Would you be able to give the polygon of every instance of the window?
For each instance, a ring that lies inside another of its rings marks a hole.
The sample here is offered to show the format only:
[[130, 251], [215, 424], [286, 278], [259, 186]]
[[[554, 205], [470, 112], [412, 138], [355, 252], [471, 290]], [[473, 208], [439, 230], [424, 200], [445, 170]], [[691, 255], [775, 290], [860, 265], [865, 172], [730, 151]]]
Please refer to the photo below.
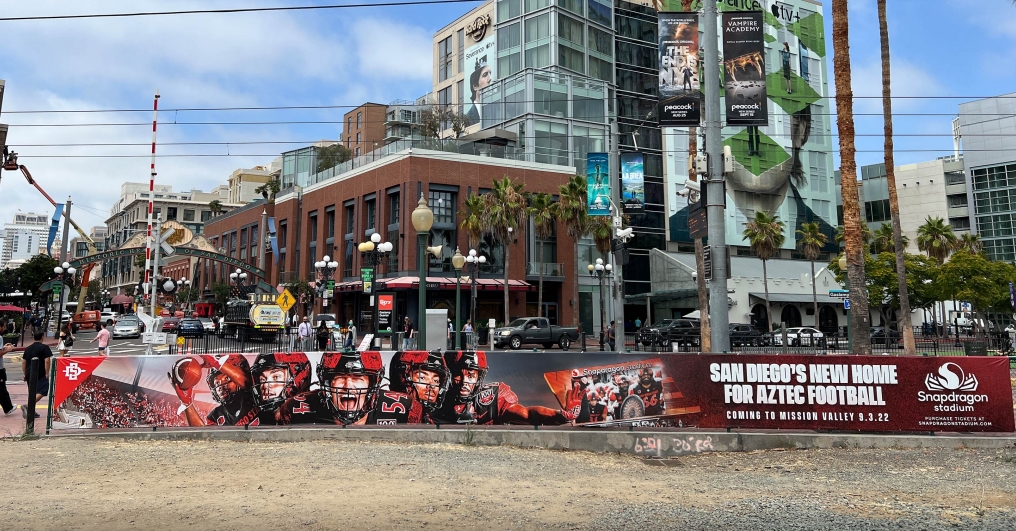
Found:
[[947, 201], [948, 207], [964, 207], [968, 206], [968, 200], [966, 194], [954, 194], [947, 196]]
[[456, 84], [456, 92], [457, 102], [460, 106], [457, 112], [462, 112], [461, 106], [466, 100], [464, 89], [464, 80], [459, 80]]
[[361, 142], [361, 133], [357, 132], [359, 133], [356, 133], [356, 142], [359, 143]]
[[961, 170], [956, 172], [945, 172], [945, 185], [965, 184], [965, 175]]
[[313, 245], [316, 244], [318, 237], [318, 218], [317, 211], [309, 213], [308, 220], [308, 240], [312, 246]]
[[589, 70], [588, 75], [591, 77], [603, 80], [609, 82], [613, 82], [613, 69], [611, 63], [608, 61], [602, 60], [590, 55], [589, 58]]
[[255, 258], [258, 255], [259, 229], [258, 225], [253, 225], [250, 229], [250, 254], [251, 258]]
[[866, 202], [865, 203], [865, 217], [867, 222], [876, 222], [887, 221], [891, 219], [891, 213], [888, 199]]
[[517, 17], [521, 15], [521, 0], [498, 0], [497, 5], [498, 9], [497, 20], [502, 21]]
[[202, 222], [206, 222], [211, 219], [211, 211], [203, 210], [202, 210], [200, 214], [200, 221]]
[[814, 199], [812, 201], [812, 208], [815, 214], [823, 220], [828, 220], [830, 216], [830, 201]]
[[550, 48], [548, 44], [525, 50], [525, 62], [527, 68], [543, 68], [550, 65]]
[[345, 209], [346, 215], [345, 236], [350, 238], [353, 236], [355, 219], [354, 216], [355, 211], [353, 205], [348, 205]]
[[528, 13], [546, 7], [550, 5], [550, 0], [525, 0], [525, 12]]
[[438, 81], [445, 81], [450, 77], [451, 73], [452, 45], [451, 41], [452, 37], [449, 36], [438, 43], [439, 76]]
[[535, 133], [535, 156], [536, 162], [564, 165], [568, 165], [569, 158], [568, 135], [568, 126], [565, 124], [540, 120], [536, 120], [534, 125]]
[[183, 221], [189, 221], [193, 222], [195, 219], [195, 211], [190, 209], [185, 209], [183, 212]]
[[521, 37], [521, 23], [517, 22], [506, 26], [498, 30], [497, 38], [498, 40], [498, 49], [502, 51], [522, 45]]
[[957, 218], [949, 218], [949, 223], [954, 230], [970, 230], [970, 225], [969, 218], [965, 217], [961, 217]]
[[434, 224], [430, 234], [430, 246], [442, 245], [442, 255], [439, 259], [429, 254], [429, 267], [443, 271], [451, 271], [451, 257], [454, 253], [454, 247], [456, 240], [456, 193], [449, 191], [430, 189], [428, 201], [429, 206], [434, 213]]
[[398, 271], [399, 265], [399, 249], [400, 231], [399, 227], [400, 219], [400, 193], [393, 193], [388, 195], [389, 214], [387, 230], [387, 240], [394, 246], [388, 257], [387, 271]]
[[326, 219], [325, 223], [326, 229], [326, 238], [333, 239], [335, 235], [335, 214], [334, 207], [327, 207], [326, 210]]
[[597, 0], [588, 0], [588, 19], [609, 28], [612, 27], [611, 20], [611, 10], [610, 6], [602, 4]]
[[[352, 119], [351, 117], [347, 117], [346, 128], [346, 132], [347, 134], [351, 131], [352, 127]], [[347, 140], [348, 142], [348, 138], [347, 136]]]
[[355, 150], [355, 156], [359, 157], [361, 154], [361, 148], [359, 147], [358, 146]]
[[521, 52], [517, 52], [498, 58], [498, 72], [501, 73], [505, 76], [511, 75], [520, 71], [522, 67], [521, 64], [522, 56]]
[[247, 255], [247, 229], [242, 229], [240, 232], [239, 257], [242, 260], [246, 259]]
[[525, 22], [525, 42], [530, 43], [545, 38], [549, 37], [550, 31], [550, 16], [548, 12], [539, 16], [527, 19]]
[[588, 46], [590, 50], [609, 56], [610, 56], [612, 51], [611, 36], [609, 33], [593, 27], [588, 27]]
[[458, 51], [457, 55], [458, 59], [458, 72], [460, 73], [464, 72], [464, 47], [465, 36], [464, 29], [460, 29], [457, 33], [457, 37]]
[[359, 130], [362, 126], [362, 113], [358, 111], [356, 116], [357, 122], [357, 127]]
[[585, 73], [584, 54], [580, 51], [572, 48], [562, 43], [559, 46], [558, 52], [559, 56], [559, 66], [581, 73]]
[[582, 17], [583, 13], [583, 4], [581, 0], [557, 0], [556, 3], [559, 6], [567, 10], [577, 14]]
[[288, 225], [286, 221], [280, 221], [277, 236], [277, 244], [280, 249], [283, 250], [286, 248], [287, 243]]
[[365, 202], [366, 208], [366, 224], [365, 231], [376, 230], [376, 200], [372, 199]]
[[562, 39], [567, 40], [580, 46], [584, 43], [583, 34], [583, 23], [568, 16], [558, 15], [558, 36]]
[[167, 207], [167, 215], [166, 220], [176, 220], [177, 218], [177, 208], [175, 207]]

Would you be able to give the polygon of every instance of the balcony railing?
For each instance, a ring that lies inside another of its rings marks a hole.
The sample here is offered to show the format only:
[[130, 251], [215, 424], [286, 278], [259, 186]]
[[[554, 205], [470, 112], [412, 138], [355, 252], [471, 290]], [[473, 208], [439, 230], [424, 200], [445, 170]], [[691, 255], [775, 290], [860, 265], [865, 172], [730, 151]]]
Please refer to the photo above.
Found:
[[562, 263], [541, 263], [529, 262], [527, 265], [527, 276], [536, 276], [540, 275], [541, 268], [543, 276], [558, 277], [564, 277], [564, 267]]

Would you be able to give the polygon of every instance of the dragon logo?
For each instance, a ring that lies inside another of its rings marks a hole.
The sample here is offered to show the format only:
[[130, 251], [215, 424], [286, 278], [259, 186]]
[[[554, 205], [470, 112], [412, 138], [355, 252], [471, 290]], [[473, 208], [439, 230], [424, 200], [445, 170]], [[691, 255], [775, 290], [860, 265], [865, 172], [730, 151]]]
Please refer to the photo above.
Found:
[[957, 364], [953, 362], [948, 362], [940, 366], [937, 372], [938, 375], [932, 374], [928, 374], [925, 379], [926, 388], [931, 391], [965, 391], [972, 392], [977, 390], [978, 386], [978, 379], [972, 374], [967, 376], [961, 367]]

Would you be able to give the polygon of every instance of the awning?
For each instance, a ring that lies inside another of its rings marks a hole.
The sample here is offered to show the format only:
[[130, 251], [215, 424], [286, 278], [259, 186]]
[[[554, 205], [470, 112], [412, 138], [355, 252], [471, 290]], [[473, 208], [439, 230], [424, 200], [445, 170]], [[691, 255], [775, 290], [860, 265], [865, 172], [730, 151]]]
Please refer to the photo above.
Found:
[[[812, 294], [799, 294], [777, 293], [770, 293], [769, 298], [770, 302], [793, 303], [806, 303], [810, 304], [814, 301]], [[826, 294], [819, 293], [817, 296], [817, 301], [822, 304], [833, 304], [842, 305], [843, 299], [839, 298], [831, 297]], [[749, 294], [750, 298], [755, 298], [759, 302], [765, 302], [765, 293], [751, 292]]]
[[2, 305], [0, 308], [0, 312], [16, 312], [23, 313], [25, 310], [22, 308], [11, 305]]
[[[419, 289], [419, 278], [411, 276], [374, 279], [373, 290], [412, 289]], [[456, 279], [452, 277], [426, 277], [426, 289], [433, 290], [454, 290], [456, 286]], [[477, 291], [503, 291], [504, 281], [502, 280], [484, 278], [476, 280]], [[362, 282], [358, 280], [335, 285], [337, 290], [347, 292], [362, 291]], [[527, 282], [517, 280], [509, 280], [509, 291], [531, 291], [536, 288]], [[460, 285], [463, 290], [471, 289], [472, 282], [462, 281]]]
[[114, 296], [109, 303], [113, 305], [132, 304], [135, 302], [133, 297], [126, 295], [121, 294]]

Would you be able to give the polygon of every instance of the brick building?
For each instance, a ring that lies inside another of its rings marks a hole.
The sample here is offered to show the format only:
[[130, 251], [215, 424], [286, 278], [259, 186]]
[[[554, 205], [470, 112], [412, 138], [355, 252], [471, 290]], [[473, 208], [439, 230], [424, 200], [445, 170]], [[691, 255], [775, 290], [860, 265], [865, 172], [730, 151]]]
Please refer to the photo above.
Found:
[[343, 115], [344, 127], [340, 140], [344, 146], [352, 150], [354, 156], [360, 156], [370, 152], [384, 144], [387, 106], [375, 103], [365, 103]]
[[[377, 271], [374, 290], [396, 292], [396, 316], [408, 315], [417, 324], [418, 263], [415, 232], [410, 217], [422, 193], [436, 217], [428, 245], [445, 245], [440, 258], [429, 257], [427, 308], [449, 308], [449, 316], [454, 318], [456, 274], [450, 260], [457, 246], [464, 255], [469, 249], [466, 235], [459, 229], [464, 202], [470, 193], [486, 194], [495, 179], [507, 176], [522, 183], [527, 192], [555, 193], [576, 171], [572, 167], [417, 149], [405, 150], [304, 188], [293, 186], [280, 191], [275, 204], [253, 203], [215, 219], [206, 226], [206, 237], [229, 256], [257, 266], [260, 247], [256, 238], [263, 210], [276, 221], [278, 257], [269, 248], [265, 263], [268, 283], [274, 286], [302, 279], [312, 282], [318, 276], [312, 265], [327, 255], [339, 265], [334, 275], [336, 294], [327, 308], [317, 301], [314, 313], [335, 313], [340, 320], [354, 319], [362, 330], [372, 330], [370, 296], [363, 296], [359, 273], [365, 261], [356, 248], [377, 232], [395, 247]], [[578, 270], [573, 253], [556, 251], [573, 249], [573, 242], [560, 222], [549, 240], [536, 243], [530, 229], [522, 230], [509, 250], [510, 316], [537, 314], [537, 244], [544, 246], [544, 314], [556, 323], [570, 323], [579, 303], [572, 299], [574, 276], [564, 272]], [[487, 237], [475, 249], [488, 260], [477, 277], [477, 321], [484, 324], [488, 318], [503, 319], [504, 250]], [[210, 298], [209, 283], [228, 278], [229, 267], [202, 260], [198, 276], [205, 298]], [[461, 307], [464, 321], [470, 309], [469, 285], [463, 282]]]

